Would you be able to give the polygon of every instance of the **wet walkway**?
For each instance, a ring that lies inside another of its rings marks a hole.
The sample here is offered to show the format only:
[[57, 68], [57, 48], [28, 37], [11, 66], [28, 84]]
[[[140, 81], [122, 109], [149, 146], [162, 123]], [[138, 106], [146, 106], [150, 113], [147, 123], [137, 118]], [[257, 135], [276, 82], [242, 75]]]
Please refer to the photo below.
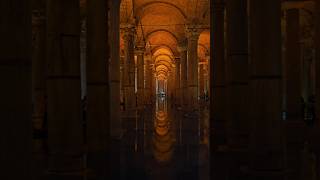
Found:
[[123, 155], [121, 166], [121, 179], [158, 180], [205, 180], [209, 179], [209, 167], [208, 122], [208, 113], [205, 108], [201, 111], [199, 119], [184, 118], [184, 112], [176, 109], [164, 98], [158, 98], [156, 105], [143, 110], [139, 113], [140, 117], [136, 119], [127, 119], [124, 121], [125, 133], [122, 144]]

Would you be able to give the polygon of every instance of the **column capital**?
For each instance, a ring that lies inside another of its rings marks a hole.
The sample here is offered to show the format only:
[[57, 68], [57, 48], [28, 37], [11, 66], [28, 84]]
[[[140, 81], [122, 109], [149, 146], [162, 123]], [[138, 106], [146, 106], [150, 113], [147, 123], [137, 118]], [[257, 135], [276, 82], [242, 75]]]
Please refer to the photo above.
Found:
[[121, 24], [120, 26], [120, 30], [122, 34], [123, 32], [123, 37], [126, 41], [127, 38], [129, 38], [129, 36], [133, 36], [135, 32], [135, 26], [132, 24], [128, 23], [126, 24]]
[[180, 57], [175, 57], [175, 63], [178, 64], [180, 63]]
[[136, 46], [135, 49], [135, 54], [138, 55], [144, 55], [145, 53], [145, 48], [142, 46]]
[[188, 24], [190, 25], [186, 25], [186, 33], [188, 40], [190, 40], [197, 41], [199, 37], [202, 30], [202, 26], [198, 24]]
[[179, 53], [181, 53], [187, 51], [187, 47], [186, 44], [181, 44], [177, 46], [177, 49]]

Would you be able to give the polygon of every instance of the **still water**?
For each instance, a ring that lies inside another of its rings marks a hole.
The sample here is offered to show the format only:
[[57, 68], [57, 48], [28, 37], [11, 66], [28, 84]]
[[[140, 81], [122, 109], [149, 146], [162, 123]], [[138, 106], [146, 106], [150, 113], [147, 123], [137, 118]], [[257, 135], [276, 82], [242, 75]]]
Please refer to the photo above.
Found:
[[137, 119], [127, 119], [124, 121], [125, 127], [125, 135], [123, 141], [124, 156], [122, 160], [121, 171], [121, 179], [131, 179], [164, 180], [204, 180], [209, 179], [209, 169], [208, 120], [208, 111], [203, 107], [198, 118], [185, 118], [185, 111], [178, 110], [169, 102], [164, 98], [157, 98], [155, 106], [147, 108], [138, 113]]

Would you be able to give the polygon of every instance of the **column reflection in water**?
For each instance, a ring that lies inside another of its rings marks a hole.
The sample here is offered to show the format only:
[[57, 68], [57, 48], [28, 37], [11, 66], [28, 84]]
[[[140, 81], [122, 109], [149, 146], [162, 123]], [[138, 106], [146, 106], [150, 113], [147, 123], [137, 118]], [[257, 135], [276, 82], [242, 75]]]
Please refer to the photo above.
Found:
[[168, 116], [167, 101], [163, 98], [159, 98], [157, 102], [158, 105], [156, 111], [154, 123], [153, 147], [153, 155], [155, 159], [158, 163], [165, 163], [170, 162], [174, 151], [174, 147], [176, 136], [175, 132], [173, 130], [172, 123]]
[[132, 122], [128, 121], [126, 128], [126, 150], [127, 154], [125, 163], [126, 167], [126, 179], [175, 180], [183, 179], [184, 180], [205, 180], [209, 179], [208, 166], [208, 113], [201, 113], [199, 119], [191, 119], [183, 118], [183, 112], [175, 110], [167, 98], [159, 96], [154, 106], [147, 107], [144, 111], [142, 115]]
[[174, 155], [176, 142], [176, 135], [174, 130], [175, 128], [173, 122], [175, 120], [170, 118], [168, 110], [167, 102], [165, 97], [158, 97], [156, 103], [154, 111], [155, 112], [152, 121], [152, 126], [150, 126], [150, 133], [151, 137], [150, 138], [149, 144], [146, 151], [150, 153], [145, 155], [148, 157], [148, 161], [146, 165], [146, 168], [148, 172], [148, 179], [156, 180], [159, 179], [173, 180], [176, 179]]

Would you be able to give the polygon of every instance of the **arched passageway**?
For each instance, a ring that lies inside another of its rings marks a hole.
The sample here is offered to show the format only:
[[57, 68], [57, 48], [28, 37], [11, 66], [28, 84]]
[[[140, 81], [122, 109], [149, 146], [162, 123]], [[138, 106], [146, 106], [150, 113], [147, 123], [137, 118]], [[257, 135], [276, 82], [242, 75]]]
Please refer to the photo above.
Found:
[[204, 180], [211, 179], [316, 180], [320, 179], [319, 115], [320, 111], [319, 85], [320, 31], [320, 2], [312, 0], [110, 0], [1, 0], [0, 7], [0, 117], [3, 121], [0, 126], [1, 148], [0, 154], [1, 166], [0, 179], [68, 180], [129, 179], [167, 179]]

